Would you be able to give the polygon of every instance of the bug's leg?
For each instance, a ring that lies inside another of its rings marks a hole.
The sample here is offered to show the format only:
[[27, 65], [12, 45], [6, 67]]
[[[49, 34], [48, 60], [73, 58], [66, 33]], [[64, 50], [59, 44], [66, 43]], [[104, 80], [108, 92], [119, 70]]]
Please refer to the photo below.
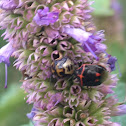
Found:
[[91, 63], [92, 65], [93, 63], [93, 59]]
[[91, 86], [86, 86], [87, 91], [88, 90], [91, 90], [92, 89]]
[[60, 79], [61, 78], [56, 77], [55, 75], [51, 75], [50, 79], [49, 80], [50, 85], [53, 85], [51, 84], [56, 83], [56, 81]]
[[86, 89], [89, 89], [89, 86], [86, 86]]
[[89, 90], [92, 90], [92, 88], [93, 87], [89, 86]]
[[73, 76], [73, 75], [70, 77], [69, 78], [66, 82], [67, 82], [74, 77]]
[[50, 86], [52, 82], [52, 75], [50, 78]]
[[81, 54], [82, 64], [80, 65], [84, 64], [83, 56]]

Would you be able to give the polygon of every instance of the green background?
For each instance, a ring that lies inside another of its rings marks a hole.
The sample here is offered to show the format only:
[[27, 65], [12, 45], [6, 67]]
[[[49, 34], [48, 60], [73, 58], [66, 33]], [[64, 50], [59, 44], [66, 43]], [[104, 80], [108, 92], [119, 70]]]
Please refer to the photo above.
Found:
[[[122, 15], [115, 14], [113, 10], [110, 7], [110, 0], [93, 0], [96, 2], [92, 5], [95, 9], [95, 10], [93, 14], [94, 22], [96, 23], [98, 30], [105, 29], [105, 33], [107, 41], [105, 41], [105, 44], [107, 44], [109, 53], [118, 58], [118, 62], [121, 70], [122, 76], [118, 78], [120, 79], [116, 89], [113, 90], [115, 90], [115, 94], [119, 99], [120, 102], [123, 101], [126, 95], [126, 76], [125, 78], [126, 70], [125, 64], [126, 62], [126, 41], [125, 43], [126, 38], [125, 33], [126, 35], [126, 13], [125, 15], [126, 7], [126, 0], [121, 0], [119, 1], [122, 7]], [[30, 123], [26, 116], [26, 113], [30, 112], [30, 110], [32, 106], [27, 104], [26, 105], [26, 100], [24, 100], [25, 95], [23, 90], [21, 88], [20, 90], [21, 82], [19, 81], [21, 78], [21, 73], [20, 73], [13, 67], [13, 63], [14, 59], [12, 57], [11, 59], [11, 64], [9, 68], [8, 69], [8, 88], [4, 90], [4, 84], [5, 72], [4, 63], [0, 64], [0, 126], [32, 126], [32, 123]], [[119, 122], [122, 126], [126, 126], [126, 115], [122, 116], [111, 118], [115, 122]], [[118, 24], [122, 24], [123, 28], [124, 29], [119, 30], [115, 30], [115, 28]], [[0, 37], [0, 47], [1, 47], [6, 44], [6, 42], [2, 40], [4, 39]], [[113, 73], [119, 74], [119, 70], [117, 68]], [[120, 33], [121, 37], [116, 36]], [[0, 31], [1, 35], [3, 31]]]

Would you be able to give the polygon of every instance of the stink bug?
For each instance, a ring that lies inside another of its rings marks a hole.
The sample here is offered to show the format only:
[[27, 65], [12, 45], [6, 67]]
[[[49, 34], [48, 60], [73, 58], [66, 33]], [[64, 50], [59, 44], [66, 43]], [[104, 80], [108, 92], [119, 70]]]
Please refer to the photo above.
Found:
[[82, 65], [76, 70], [74, 74], [75, 74], [78, 80], [80, 81], [82, 87], [83, 86], [95, 86], [99, 85], [104, 82], [107, 77], [108, 73], [107, 75], [107, 71], [103, 66], [99, 65], [88, 64], [84, 64]]
[[58, 77], [65, 77], [69, 75], [72, 75], [74, 72], [74, 64], [71, 59], [67, 57], [65, 57], [58, 59], [54, 60], [54, 62], [52, 64], [51, 69], [52, 73], [56, 74]]

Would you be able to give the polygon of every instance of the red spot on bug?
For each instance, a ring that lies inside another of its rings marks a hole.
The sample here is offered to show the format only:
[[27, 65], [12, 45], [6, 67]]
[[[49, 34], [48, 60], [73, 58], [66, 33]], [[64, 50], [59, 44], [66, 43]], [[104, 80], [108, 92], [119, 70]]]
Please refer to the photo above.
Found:
[[95, 82], [98, 82], [99, 80], [100, 79], [96, 79]]
[[101, 75], [100, 73], [96, 73], [97, 78], [98, 76], [102, 76]]

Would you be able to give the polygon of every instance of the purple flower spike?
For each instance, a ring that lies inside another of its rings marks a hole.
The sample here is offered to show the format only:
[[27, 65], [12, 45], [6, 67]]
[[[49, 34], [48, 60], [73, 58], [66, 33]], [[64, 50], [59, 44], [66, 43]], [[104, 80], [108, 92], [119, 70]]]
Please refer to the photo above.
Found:
[[54, 23], [58, 20], [59, 16], [59, 13], [57, 12], [49, 12], [49, 8], [47, 7], [45, 8], [42, 10], [43, 9], [39, 9], [33, 19], [36, 23], [37, 25], [41, 26], [45, 25], [48, 26], [49, 24], [53, 24]]
[[9, 42], [8, 44], [7, 44], [3, 47], [0, 49], [0, 63], [4, 62], [5, 64], [5, 88], [7, 88], [7, 66], [11, 65], [10, 64], [10, 63], [9, 59], [11, 55], [14, 51], [15, 50]]
[[115, 64], [117, 60], [117, 58], [116, 57], [112, 57], [110, 54], [109, 58], [110, 57], [108, 60], [108, 64], [109, 64], [112, 71], [116, 70], [115, 69]]
[[16, 8], [17, 6], [16, 2], [14, 1], [16, 0], [0, 0], [0, 8], [4, 9], [5, 10], [12, 10]]

